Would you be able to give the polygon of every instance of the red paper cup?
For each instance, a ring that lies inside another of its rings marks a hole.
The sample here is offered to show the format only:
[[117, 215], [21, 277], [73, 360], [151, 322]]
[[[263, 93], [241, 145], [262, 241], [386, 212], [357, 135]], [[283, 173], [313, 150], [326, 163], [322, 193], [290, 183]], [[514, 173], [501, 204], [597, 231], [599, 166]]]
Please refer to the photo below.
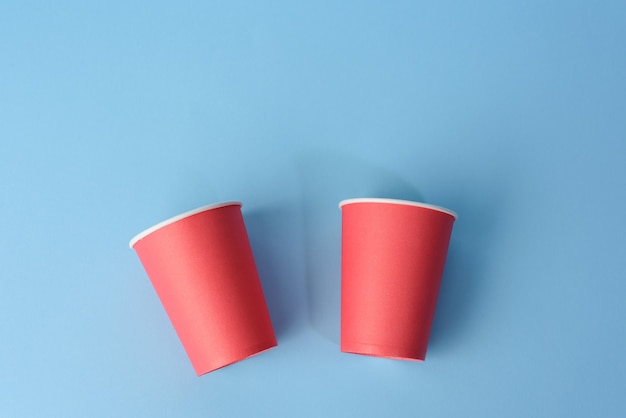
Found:
[[342, 271], [341, 294], [341, 351], [351, 353], [407, 360], [424, 361], [450, 238], [456, 214], [450, 210], [426, 204], [392, 199], [349, 199], [341, 202], [339, 206], [342, 210]]
[[130, 241], [130, 247], [135, 249], [198, 375], [210, 372], [274, 347], [277, 343], [255, 264], [240, 208], [241, 202], [225, 202], [199, 208], [174, 217], [156, 225], [139, 234]]

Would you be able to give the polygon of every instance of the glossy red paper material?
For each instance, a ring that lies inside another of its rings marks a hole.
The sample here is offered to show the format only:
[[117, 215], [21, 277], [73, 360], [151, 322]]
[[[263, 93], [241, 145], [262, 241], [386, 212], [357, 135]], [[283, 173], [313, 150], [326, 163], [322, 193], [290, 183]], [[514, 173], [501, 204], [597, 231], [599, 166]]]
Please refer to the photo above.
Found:
[[148, 233], [133, 245], [198, 375], [212, 371], [276, 346], [277, 343], [255, 264], [240, 208], [240, 203], [234, 202], [223, 205], [215, 205], [206, 210], [191, 214]]
[[341, 300], [341, 351], [353, 353], [400, 359], [424, 361], [453, 224], [455, 220], [454, 213], [441, 208], [409, 202], [384, 199], [355, 199], [342, 202], [342, 269]]

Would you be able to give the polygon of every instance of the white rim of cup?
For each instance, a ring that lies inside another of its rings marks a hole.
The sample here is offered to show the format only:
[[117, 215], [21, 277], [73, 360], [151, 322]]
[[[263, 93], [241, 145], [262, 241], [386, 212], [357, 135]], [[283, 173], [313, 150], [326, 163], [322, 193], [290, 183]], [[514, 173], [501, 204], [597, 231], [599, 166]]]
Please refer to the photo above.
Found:
[[339, 204], [340, 210], [344, 206], [349, 204], [362, 203], [378, 203], [391, 204], [411, 206], [419, 207], [429, 209], [441, 212], [451, 215], [456, 220], [458, 219], [458, 215], [454, 211], [438, 206], [424, 203], [405, 200], [385, 198], [354, 198], [350, 199], [342, 200]]
[[194, 209], [188, 211], [178, 215], [174, 216], [163, 221], [141, 232], [132, 238], [129, 243], [129, 247], [132, 249], [137, 242], [154, 232], [166, 226], [188, 217], [202, 212], [229, 206], [237, 206], [241, 207], [242, 203], [239, 201], [226, 201], [207, 205]]

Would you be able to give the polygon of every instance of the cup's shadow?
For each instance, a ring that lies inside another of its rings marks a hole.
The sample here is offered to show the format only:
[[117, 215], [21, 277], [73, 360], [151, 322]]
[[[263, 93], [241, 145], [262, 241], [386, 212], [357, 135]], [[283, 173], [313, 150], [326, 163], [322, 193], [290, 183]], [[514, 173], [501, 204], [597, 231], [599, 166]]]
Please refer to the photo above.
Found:
[[275, 332], [278, 337], [286, 335], [292, 328], [298, 317], [303, 314], [303, 308], [299, 306], [295, 297], [297, 293], [296, 273], [292, 271], [293, 263], [284, 262], [292, 258], [291, 253], [294, 249], [291, 244], [296, 237], [289, 236], [296, 232], [290, 224], [297, 223], [296, 213], [290, 210], [288, 206], [283, 205], [279, 207], [265, 208], [244, 212], [244, 218], [264, 294]]
[[308, 318], [313, 328], [324, 337], [339, 345], [340, 337], [341, 243], [341, 212], [337, 205], [343, 199], [359, 197], [381, 197], [412, 200], [421, 200], [420, 195], [413, 185], [389, 171], [350, 157], [325, 154], [317, 154], [300, 160], [298, 168], [303, 195], [302, 204], [302, 213], [305, 250], [306, 278], [306, 288], [308, 303]]

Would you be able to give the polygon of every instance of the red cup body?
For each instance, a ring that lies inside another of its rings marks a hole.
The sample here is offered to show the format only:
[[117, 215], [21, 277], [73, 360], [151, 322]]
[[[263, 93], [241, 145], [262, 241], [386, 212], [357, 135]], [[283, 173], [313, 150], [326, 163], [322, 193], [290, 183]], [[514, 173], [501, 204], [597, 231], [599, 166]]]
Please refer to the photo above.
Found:
[[387, 199], [351, 199], [341, 203], [342, 213], [342, 271], [341, 294], [341, 351], [345, 352], [399, 359], [424, 361], [452, 229], [456, 216], [453, 212], [433, 206], [412, 202]]
[[277, 343], [257, 271], [242, 215], [239, 202], [227, 202], [192, 211], [153, 227], [131, 241], [131, 247], [135, 249], [180, 339], [197, 374], [202, 375], [276, 346]]

